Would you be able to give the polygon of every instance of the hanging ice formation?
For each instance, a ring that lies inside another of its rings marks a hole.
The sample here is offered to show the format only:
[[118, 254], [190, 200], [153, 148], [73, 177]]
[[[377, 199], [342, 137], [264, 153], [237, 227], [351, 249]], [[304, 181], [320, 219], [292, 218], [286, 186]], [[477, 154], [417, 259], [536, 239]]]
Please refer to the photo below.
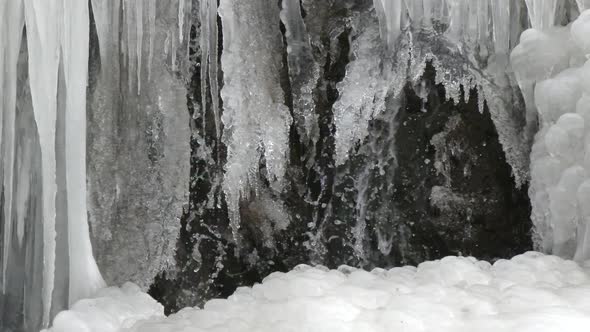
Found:
[[[108, 272], [117, 264], [124, 264], [103, 248], [119, 249], [120, 242], [104, 242], [120, 236], [128, 236], [122, 241], [134, 241], [147, 247], [144, 251], [156, 258], [129, 262], [138, 265], [130, 269], [142, 276], [133, 280], [145, 287], [171, 258], [178, 233], [178, 217], [186, 190], [185, 184], [162, 180], [162, 174], [188, 179], [188, 126], [185, 116], [185, 87], [170, 72], [186, 66], [185, 51], [177, 52], [183, 46], [192, 26], [192, 1], [160, 4], [155, 0], [127, 0], [123, 1], [95, 0], [91, 2], [100, 55], [92, 64], [93, 80], [89, 80], [90, 38], [90, 9], [87, 1], [69, 0], [12, 0], [0, 2], [0, 150], [1, 213], [0, 218], [0, 329], [24, 326], [25, 330], [36, 330], [48, 325], [55, 314], [78, 300], [89, 296], [105, 285], [92, 252], [89, 224], [93, 227], [93, 243], [99, 247], [97, 259]], [[168, 37], [156, 29], [158, 11], [168, 14], [170, 6], [178, 9], [171, 20], [175, 26], [166, 26]], [[138, 223], [146, 228], [125, 235], [108, 232], [122, 225], [133, 227]], [[137, 220], [125, 220], [125, 213], [137, 214], [137, 210], [152, 214]], [[127, 201], [132, 194], [145, 196], [138, 207]], [[160, 191], [170, 193], [175, 201], [157, 196]], [[128, 173], [142, 174], [141, 179], [129, 181]], [[122, 104], [126, 105], [125, 116], [116, 117]], [[155, 44], [168, 46], [163, 54]], [[158, 82], [149, 81], [153, 75], [158, 75]], [[119, 64], [120, 55], [124, 55], [123, 66]], [[124, 211], [118, 206], [119, 202], [128, 208]], [[135, 275], [125, 275], [126, 280]]]
[[260, 166], [262, 159], [266, 167], [267, 178], [276, 192], [280, 193], [283, 185], [288, 147], [288, 130], [292, 120], [288, 110], [284, 103], [284, 96], [280, 84], [280, 72], [282, 65], [281, 52], [276, 49], [282, 45], [282, 38], [279, 28], [279, 7], [268, 5], [267, 1], [259, 0], [244, 2], [229, 0], [221, 0], [219, 8], [223, 29], [223, 50], [221, 61], [224, 77], [224, 85], [220, 93], [224, 103], [222, 119], [224, 125], [223, 140], [227, 147], [227, 159], [223, 186], [229, 211], [231, 227], [236, 238], [240, 224], [239, 205], [241, 199], [247, 199], [258, 186]]
[[[496, 1], [484, 0], [473, 1], [463, 0], [434, 1], [428, 0], [412, 1], [408, 0], [374, 0], [374, 6], [379, 19], [382, 39], [387, 48], [380, 61], [374, 68], [388, 68], [388, 60], [394, 67], [383, 71], [381, 77], [392, 84], [384, 90], [363, 95], [366, 100], [373, 102], [383, 99], [386, 93], [396, 97], [407, 80], [415, 83], [421, 76], [426, 61], [431, 61], [437, 69], [437, 83], [442, 83], [446, 89], [447, 97], [459, 102], [463, 90], [478, 89], [481, 109], [486, 102], [499, 133], [508, 160], [512, 167], [516, 181], [520, 184], [526, 181], [528, 169], [527, 150], [527, 137], [522, 135], [517, 112], [511, 106], [516, 98], [511, 91], [509, 77], [505, 75], [510, 51], [523, 28], [520, 21], [521, 4], [517, 1], [500, 0]], [[366, 135], [361, 131], [357, 135], [346, 134], [360, 129], [351, 122], [344, 122], [342, 126], [337, 126], [337, 136], [345, 135], [348, 146], [336, 146], [341, 150], [338, 161], [343, 159], [350, 148]], [[356, 106], [344, 101], [345, 107], [353, 107], [342, 114], [356, 112], [367, 119], [359, 122], [363, 125], [379, 112], [377, 107], [369, 106], [365, 101]], [[346, 84], [342, 84], [340, 90], [342, 96], [337, 110], [347, 97]], [[347, 76], [353, 73], [356, 60], [347, 67]], [[463, 95], [469, 99], [469, 92]]]
[[313, 90], [319, 78], [320, 67], [314, 60], [308, 35], [304, 21], [302, 17], [300, 0], [283, 0], [282, 5], [281, 18], [286, 30], [285, 34], [287, 46], [287, 54], [290, 80], [294, 103], [294, 121], [303, 142], [309, 142], [312, 146], [317, 140], [318, 133], [317, 122], [317, 116], [314, 112]]
[[[40, 307], [31, 300], [41, 300], [42, 325], [47, 325], [53, 312], [89, 295], [105, 285], [92, 255], [86, 212], [86, 88], [87, 80], [89, 11], [86, 3], [73, 0], [56, 1], [17, 0], [2, 2], [0, 30], [1, 87], [2, 141], [3, 204], [2, 277], [1, 281], [3, 298], [13, 297], [14, 303], [24, 303], [24, 312]], [[21, 131], [25, 110], [16, 107], [17, 88], [24, 80], [16, 75], [27, 75], [25, 71], [18, 72], [19, 53], [25, 42], [28, 50], [28, 79], [36, 132], [26, 129]], [[27, 273], [42, 273], [41, 288], [35, 277], [23, 281], [18, 269], [13, 270], [14, 260], [27, 260]], [[41, 227], [35, 226], [34, 202], [38, 198], [41, 202]], [[31, 155], [31, 141], [40, 145], [40, 159]], [[31, 265], [42, 261], [43, 271], [36, 271]], [[42, 250], [35, 250], [38, 237], [42, 239]], [[41, 184], [34, 172], [35, 168], [41, 170]], [[61, 204], [56, 198], [63, 192]], [[41, 187], [40, 197], [35, 196]], [[22, 39], [25, 29], [27, 39]], [[63, 176], [67, 181], [59, 181]]]

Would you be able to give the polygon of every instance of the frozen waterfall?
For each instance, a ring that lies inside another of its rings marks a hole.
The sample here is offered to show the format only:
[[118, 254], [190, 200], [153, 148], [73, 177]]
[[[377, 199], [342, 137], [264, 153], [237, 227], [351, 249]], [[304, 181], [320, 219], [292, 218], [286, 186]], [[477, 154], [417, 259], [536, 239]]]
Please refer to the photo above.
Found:
[[[294, 328], [383, 331], [403, 321], [410, 332], [428, 330], [436, 320], [449, 330], [487, 328], [517, 331], [535, 320], [535, 308], [566, 321], [574, 330], [588, 321], [587, 301], [578, 296], [589, 284], [590, 234], [590, 0], [247, 0], [2, 0], [0, 8], [0, 329], [72, 331], [172, 330], [184, 327], [206, 332], [217, 327], [243, 331], [257, 331], [270, 318], [270, 329]], [[229, 294], [227, 289], [271, 272], [295, 268], [287, 274], [272, 274], [261, 284], [239, 289], [227, 300], [209, 300], [203, 310], [190, 308], [165, 318], [162, 307], [144, 292], [155, 294], [181, 307]], [[484, 253], [489, 260], [528, 246], [517, 243], [531, 221], [534, 249], [545, 254], [531, 253], [490, 264], [473, 258], [441, 256]], [[497, 234], [490, 219], [508, 216], [523, 222]], [[531, 206], [518, 207], [519, 194], [527, 191]], [[454, 296], [473, 305], [473, 312], [460, 306]], [[176, 288], [177, 293], [162, 294], [158, 286]], [[387, 270], [373, 268], [383, 265], [411, 265]], [[523, 221], [518, 218], [522, 209], [532, 213]], [[484, 251], [505, 242], [507, 249]], [[512, 309], [524, 316], [506, 319]], [[545, 300], [553, 306], [530, 307]], [[404, 306], [419, 308], [408, 313]]]

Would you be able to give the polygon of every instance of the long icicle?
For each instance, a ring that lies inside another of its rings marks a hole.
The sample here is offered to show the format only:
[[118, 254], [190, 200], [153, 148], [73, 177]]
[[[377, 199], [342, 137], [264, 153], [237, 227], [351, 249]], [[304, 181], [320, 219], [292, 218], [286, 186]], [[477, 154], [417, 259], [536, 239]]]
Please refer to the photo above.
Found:
[[12, 247], [13, 229], [12, 231], [13, 217], [14, 169], [15, 155], [15, 126], [16, 104], [17, 65], [24, 24], [23, 4], [21, 0], [8, 1], [2, 9], [5, 16], [0, 24], [0, 34], [3, 34], [2, 43], [4, 49], [2, 54], [3, 60], [0, 64], [0, 69], [4, 76], [0, 76], [0, 89], [3, 93], [0, 97], [0, 112], [3, 116], [0, 120], [0, 126], [4, 128], [0, 132], [0, 142], [2, 147], [3, 179], [2, 178], [5, 198], [4, 203], [4, 231], [2, 269], [3, 291], [5, 293], [8, 256]]
[[27, 29], [27, 39], [29, 54], [29, 72], [31, 92], [35, 120], [37, 124], [41, 146], [42, 172], [42, 189], [44, 256], [43, 300], [43, 326], [49, 325], [51, 302], [54, 284], [56, 236], [55, 227], [56, 210], [55, 203], [57, 186], [56, 180], [55, 130], [56, 126], [57, 80], [59, 61], [59, 37], [60, 5], [57, 1], [37, 0], [25, 0], [25, 17]]
[[65, 83], [67, 91], [66, 100], [66, 120], [65, 137], [67, 143], [65, 147], [66, 162], [67, 192], [68, 238], [70, 262], [69, 281], [69, 304], [72, 305], [77, 300], [88, 297], [101, 288], [105, 286], [104, 282], [93, 257], [87, 218], [86, 197], [86, 87], [88, 79], [88, 70], [87, 61], [89, 54], [89, 16], [88, 7], [85, 2], [77, 0], [64, 0], [64, 27], [62, 37], [62, 43]]
[[[221, 135], [219, 109], [219, 95], [218, 72], [218, 39], [217, 16], [217, 0], [204, 0], [200, 2], [201, 28], [201, 37], [200, 41], [201, 51], [201, 92], [203, 119], [203, 127], [205, 127], [205, 114], [207, 107], [207, 97], [211, 96], [211, 106], [214, 117], [216, 134], [216, 138], [218, 141]], [[210, 94], [207, 94], [207, 87], [209, 86]]]

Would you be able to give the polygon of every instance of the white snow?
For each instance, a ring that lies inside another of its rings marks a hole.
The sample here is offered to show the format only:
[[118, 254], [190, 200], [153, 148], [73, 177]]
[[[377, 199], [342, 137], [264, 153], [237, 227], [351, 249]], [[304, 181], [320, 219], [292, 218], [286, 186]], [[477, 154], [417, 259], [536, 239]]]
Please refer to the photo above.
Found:
[[88, 298], [78, 301], [72, 306], [70, 310], [60, 312], [54, 319], [52, 328], [48, 331], [59, 332], [95, 332], [121, 331], [123, 328], [130, 327], [139, 320], [146, 319], [156, 316], [163, 317], [163, 307], [148, 295], [142, 292], [139, 287], [131, 283], [126, 283], [121, 288], [115, 287], [104, 288]]
[[587, 331], [590, 324], [590, 264], [579, 265], [575, 262], [535, 252], [529, 252], [509, 260], [499, 260], [492, 264], [469, 257], [447, 257], [440, 260], [425, 262], [415, 267], [410, 266], [398, 267], [389, 270], [375, 269], [370, 272], [346, 266], [331, 270], [320, 266], [314, 267], [301, 265], [287, 273], [275, 272], [253, 287], [241, 287], [227, 299], [214, 299], [206, 303], [203, 309], [187, 308], [168, 317], [162, 316], [162, 307], [130, 285], [125, 285], [122, 290], [114, 288], [103, 291], [92, 299], [80, 301], [69, 311], [59, 313], [52, 331], [97, 331], [105, 332], [226, 331], [324, 331], [372, 331], [436, 332], [485, 331], [520, 332]]

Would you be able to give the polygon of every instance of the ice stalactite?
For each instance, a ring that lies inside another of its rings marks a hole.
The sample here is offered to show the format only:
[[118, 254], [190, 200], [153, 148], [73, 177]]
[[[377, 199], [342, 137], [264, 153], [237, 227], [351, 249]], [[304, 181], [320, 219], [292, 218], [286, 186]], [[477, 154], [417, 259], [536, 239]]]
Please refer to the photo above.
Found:
[[508, 57], [510, 49], [510, 28], [511, 24], [510, 7], [510, 0], [493, 0], [491, 3], [493, 23], [493, 28], [494, 50], [497, 58], [496, 61], [501, 63], [501, 65], [506, 66], [508, 65]]
[[[0, 36], [3, 47], [0, 55], [1, 89], [2, 139], [2, 161], [3, 205], [2, 294], [11, 280], [7, 275], [17, 257], [26, 257], [25, 268], [30, 269], [32, 262], [41, 259], [33, 254], [36, 241], [30, 238], [37, 232], [26, 233], [25, 229], [36, 229], [34, 225], [25, 225], [34, 222], [33, 213], [27, 210], [28, 202], [41, 201], [42, 255], [41, 324], [47, 327], [53, 314], [62, 303], [72, 303], [105, 286], [92, 255], [86, 212], [86, 132], [86, 96], [88, 56], [89, 16], [87, 3], [70, 0], [59, 1], [19, 0], [3, 2]], [[24, 111], [23, 101], [17, 102], [17, 91], [27, 90], [16, 85], [29, 84], [35, 127], [28, 123], [23, 127], [26, 122]], [[66, 198], [68, 210], [67, 217], [57, 215], [58, 174], [64, 174], [67, 179]], [[25, 25], [28, 69], [28, 82], [17, 76], [19, 57], [24, 42], [22, 38]], [[27, 280], [24, 285], [23, 311], [33, 301], [34, 291], [27, 292], [35, 281]], [[32, 133], [36, 128], [39, 141], [40, 165], [30, 164], [38, 158], [32, 155], [37, 151], [32, 145], [37, 136]], [[63, 162], [57, 159], [61, 157], [55, 140], [65, 136], [65, 156]], [[41, 171], [41, 192], [30, 190], [31, 185], [37, 188], [34, 171], [38, 166]], [[66, 248], [65, 258], [56, 259], [56, 252]], [[65, 113], [64, 124], [58, 124], [58, 113]], [[67, 282], [55, 279], [58, 274], [67, 276]], [[65, 82], [60, 86], [60, 76]]]
[[61, 48], [66, 90], [65, 129], [65, 160], [65, 172], [67, 180], [67, 201], [69, 264], [69, 304], [89, 296], [98, 289], [105, 286], [103, 279], [94, 260], [91, 246], [87, 216], [86, 194], [86, 89], [88, 80], [89, 28], [89, 9], [87, 3], [76, 0], [64, 0]]
[[282, 65], [282, 38], [279, 27], [279, 7], [262, 0], [244, 2], [221, 0], [219, 8], [224, 36], [221, 62], [224, 75], [224, 84], [221, 94], [224, 104], [222, 119], [224, 126], [223, 140], [227, 147], [227, 158], [223, 187], [227, 202], [232, 230], [237, 241], [240, 218], [239, 212], [240, 200], [247, 200], [259, 184], [260, 164], [265, 163], [266, 176], [272, 188], [278, 193], [282, 190], [286, 166], [288, 149], [289, 127], [292, 120], [288, 110], [284, 103], [284, 97], [280, 82], [280, 73]]
[[[204, 113], [207, 109], [207, 101], [210, 96], [211, 104], [211, 108], [214, 116], [216, 136], [219, 141], [221, 134], [221, 123], [219, 105], [218, 58], [219, 56], [218, 51], [217, 0], [202, 0], [200, 4], [201, 33], [200, 37], [201, 53], [201, 88], [202, 110]], [[210, 94], [207, 94], [209, 87]]]
[[[41, 145], [43, 190], [42, 195], [43, 206], [44, 254], [43, 319], [43, 324], [47, 327], [50, 317], [49, 315], [53, 290], [55, 267], [55, 240], [56, 236], [55, 227], [56, 164], [55, 153], [55, 141], [57, 81], [59, 62], [59, 46], [60, 26], [59, 19], [60, 9], [56, 2], [25, 0], [25, 12], [27, 31], [27, 38], [29, 53], [29, 72], [34, 113], [38, 128]], [[43, 20], [37, 20], [37, 16], [41, 13], [47, 18]]]
[[318, 80], [320, 71], [319, 64], [314, 60], [308, 35], [302, 16], [300, 4], [300, 0], [283, 0], [282, 4], [281, 19], [285, 27], [286, 31], [285, 35], [287, 44], [287, 56], [291, 86], [293, 93], [293, 104], [295, 121], [299, 134], [304, 142], [310, 141], [313, 145], [317, 139], [318, 132], [317, 117], [314, 113], [315, 107], [313, 97], [313, 91]]
[[[385, 99], [391, 85], [389, 81], [392, 76], [382, 72], [382, 45], [376, 24], [367, 24], [362, 33], [353, 40], [351, 47], [351, 53], [352, 61], [347, 65], [345, 78], [338, 84], [339, 98], [333, 106], [335, 129], [336, 165], [341, 165], [348, 159], [350, 150], [361, 140], [365, 138], [368, 132], [369, 121], [376, 115], [382, 112], [385, 108]], [[364, 20], [371, 20], [370, 16]]]
[[[477, 89], [480, 97], [480, 110], [483, 111], [485, 102], [492, 106], [491, 115], [498, 128], [501, 141], [517, 182], [520, 186], [526, 181], [528, 169], [526, 158], [534, 128], [528, 129], [523, 136], [520, 126], [520, 115], [510, 110], [508, 106], [516, 100], [510, 84], [509, 55], [511, 50], [517, 43], [517, 37], [523, 29], [520, 19], [521, 3], [504, 0], [495, 1], [483, 0], [474, 1], [461, 0], [451, 0], [433, 3], [426, 1], [412, 1], [401, 7], [401, 12], [388, 12], [383, 9], [393, 1], [375, 1], [374, 5], [381, 24], [382, 35], [389, 23], [401, 17], [400, 32], [396, 29], [394, 34], [386, 33], [384, 41], [390, 50], [395, 50], [397, 56], [392, 69], [399, 75], [406, 75], [405, 70], [412, 67], [418, 70], [408, 73], [408, 79], [414, 80], [418, 78], [425, 62], [432, 61], [437, 69], [437, 83], [442, 83], [445, 87], [447, 98], [453, 99], [457, 103], [461, 97], [469, 98], [469, 94], [461, 92], [470, 89]], [[456, 62], [451, 58], [446, 59], [445, 49], [463, 59], [467, 66], [456, 64], [460, 67], [450, 66], [446, 60]], [[433, 42], [447, 45], [440, 49], [434, 49], [427, 45]], [[405, 42], [407, 47], [402, 51], [408, 54], [399, 53], [399, 49]], [[495, 98], [500, 90], [504, 90], [505, 94], [500, 94], [501, 98]], [[390, 45], [393, 39], [399, 39], [396, 45]], [[399, 93], [399, 83], [393, 93]], [[442, 53], [445, 61], [439, 61]], [[410, 18], [409, 24], [405, 20], [406, 16]]]
[[[556, 13], [558, 2], [558, 0], [525, 0], [528, 10], [528, 14], [532, 28], [540, 30], [551, 28], [555, 23]], [[580, 5], [581, 0], [578, 4]]]
[[380, 25], [381, 37], [387, 44], [390, 50], [392, 50], [401, 32], [401, 28], [402, 16], [405, 15], [405, 10], [401, 10], [403, 5], [402, 0], [374, 0], [374, 5], [381, 24]]
[[[17, 82], [17, 65], [24, 24], [23, 1], [2, 2], [0, 7], [2, 23], [0, 21], [0, 44], [3, 48], [0, 52], [0, 153], [2, 159], [2, 165], [0, 165], [0, 181], [5, 189], [4, 194], [3, 236], [2, 261], [1, 269], [2, 276], [1, 280], [7, 280], [8, 258], [10, 254], [14, 237], [13, 226], [13, 209], [15, 146], [15, 129]], [[2, 282], [2, 291], [6, 292], [6, 282]], [[18, 236], [19, 242], [23, 241], [22, 236]], [[17, 213], [16, 217], [20, 219], [21, 215]], [[20, 205], [18, 198], [15, 203]]]

